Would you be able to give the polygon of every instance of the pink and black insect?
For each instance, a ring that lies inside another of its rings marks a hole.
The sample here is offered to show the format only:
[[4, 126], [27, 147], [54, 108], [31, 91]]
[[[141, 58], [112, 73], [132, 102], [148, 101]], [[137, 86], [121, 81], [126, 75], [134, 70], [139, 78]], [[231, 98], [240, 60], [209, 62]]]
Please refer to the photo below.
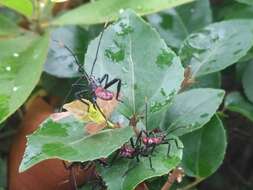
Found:
[[[71, 164], [67, 164], [65, 163], [67, 162], [63, 161], [64, 168], [67, 170], [69, 170], [69, 178], [70, 184], [73, 190], [78, 190], [78, 187], [75, 175], [74, 168], [79, 168], [82, 170], [87, 170], [94, 166], [97, 163], [104, 167], [108, 166], [107, 160], [103, 158], [92, 161], [82, 162], [77, 161], [69, 163]], [[92, 182], [92, 188], [95, 189], [99, 189], [96, 187], [100, 186], [102, 186], [104, 187], [105, 185], [101, 177], [99, 176], [94, 180]]]
[[[151, 155], [152, 155], [156, 147], [163, 144], [167, 144], [168, 146], [167, 152], [167, 156], [169, 156], [171, 145], [172, 142], [174, 142], [179, 150], [183, 148], [179, 146], [177, 139], [173, 138], [167, 138], [168, 134], [180, 128], [179, 126], [178, 128], [177, 128], [165, 133], [160, 130], [161, 129], [156, 128], [149, 132], [145, 130], [142, 130], [140, 131], [136, 141], [140, 143], [138, 144], [143, 144], [145, 150], [149, 150]], [[148, 128], [147, 109], [147, 102], [145, 105], [145, 121], [146, 129]]]
[[[63, 47], [66, 48], [73, 57], [78, 67], [78, 70], [81, 75], [79, 79], [75, 82], [72, 85], [72, 87], [70, 91], [67, 95], [64, 101], [65, 103], [67, 99], [71, 94], [74, 87], [80, 88], [80, 90], [76, 92], [75, 93], [75, 97], [85, 104], [87, 105], [87, 103], [81, 99], [87, 99], [93, 103], [94, 107], [99, 109], [100, 112], [104, 115], [102, 111], [100, 109], [96, 102], [97, 98], [108, 101], [113, 99], [115, 95], [116, 99], [116, 100], [120, 101], [119, 96], [121, 88], [121, 79], [117, 78], [115, 78], [109, 81], [109, 76], [108, 74], [104, 74], [101, 78], [96, 78], [93, 74], [94, 67], [97, 60], [99, 50], [101, 42], [103, 36], [103, 32], [102, 32], [99, 38], [98, 45], [96, 52], [94, 62], [93, 60], [91, 71], [89, 76], [83, 67], [79, 62], [76, 56], [72, 50], [70, 48], [63, 44]], [[117, 84], [117, 88], [116, 95], [112, 91], [108, 90], [108, 88], [114, 85]]]
[[[140, 162], [140, 157], [147, 157], [149, 158], [150, 168], [153, 169], [151, 158], [151, 153], [149, 148], [140, 145], [139, 140], [136, 139], [135, 144], [132, 137], [131, 139], [130, 137], [130, 145], [126, 144], [125, 144], [120, 148], [112, 159], [111, 163], [113, 163], [114, 160], [119, 157], [129, 159], [136, 159], [137, 162]], [[133, 168], [129, 168], [124, 174], [124, 175], [132, 169]]]

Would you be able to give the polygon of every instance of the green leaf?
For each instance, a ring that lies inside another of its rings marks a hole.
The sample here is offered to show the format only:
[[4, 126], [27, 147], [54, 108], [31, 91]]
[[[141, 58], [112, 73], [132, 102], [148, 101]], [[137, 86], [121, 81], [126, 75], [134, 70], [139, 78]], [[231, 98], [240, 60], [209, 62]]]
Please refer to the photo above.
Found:
[[109, 156], [109, 155], [120, 147], [133, 135], [132, 129], [130, 127], [126, 127], [118, 129], [113, 129], [103, 130], [98, 133], [94, 135], [90, 135], [85, 132], [85, 127], [87, 123], [83, 123], [72, 118], [73, 117], [69, 117], [57, 122], [52, 121], [50, 118], [43, 122], [37, 130], [32, 134], [27, 137], [27, 145], [24, 156], [19, 169], [21, 172], [26, 170], [32, 166], [44, 160], [52, 158], [58, 158], [69, 161], [81, 161], [83, 162]]
[[199, 76], [204, 75], [222, 70], [232, 64], [236, 62], [247, 53], [252, 46], [253, 42], [253, 35], [252, 30], [253, 22], [249, 20], [231, 20], [212, 24], [201, 30], [200, 32], [192, 34], [185, 40], [180, 50], [180, 56], [182, 60], [185, 65], [191, 65], [193, 73], [193, 76]]
[[212, 13], [210, 8], [210, 4], [208, 0], [197, 0], [197, 1], [184, 5], [178, 7], [174, 9], [171, 9], [151, 15], [147, 17], [149, 22], [154, 26], [165, 40], [168, 45], [177, 48], [179, 48], [184, 39], [191, 33], [211, 23], [212, 19]]
[[198, 77], [195, 79], [195, 83], [190, 86], [190, 88], [220, 88], [221, 84], [221, 74], [220, 72], [217, 72], [209, 74], [202, 76]]
[[219, 10], [218, 15], [218, 19], [221, 20], [238, 19], [253, 18], [253, 6], [249, 6], [245, 4], [242, 4], [234, 2], [229, 2], [229, 4], [228, 4]]
[[253, 6], [253, 1], [251, 0], [236, 0], [237, 2], [249, 5]]
[[[130, 161], [124, 158], [119, 159], [113, 162], [111, 167], [105, 168], [100, 167], [99, 171], [103, 179], [110, 190], [131, 190], [135, 188], [138, 184], [146, 180], [154, 177], [161, 176], [167, 174], [179, 164], [182, 158], [182, 149], [178, 149], [174, 142], [171, 147], [170, 157], [167, 157], [167, 151], [168, 145], [160, 145], [156, 150], [154, 154], [151, 158], [152, 162], [152, 165], [155, 170], [151, 170], [148, 157], [141, 158], [139, 163], [135, 159]], [[177, 138], [178, 143], [182, 148], [182, 143]]]
[[[165, 43], [153, 29], [139, 17], [131, 11], [128, 11], [123, 14], [118, 22], [109, 26], [104, 32], [101, 42], [98, 54], [97, 62], [95, 66], [93, 74], [98, 78], [107, 73], [110, 77], [110, 80], [114, 78], [118, 78], [122, 80], [122, 88], [121, 92], [123, 103], [120, 103], [119, 110], [123, 115], [128, 116], [143, 111], [146, 97], [151, 105], [150, 112], [153, 113], [168, 105], [171, 102], [172, 98], [180, 88], [181, 83], [184, 77], [183, 75], [184, 71], [179, 59], [173, 51], [167, 47]], [[87, 71], [91, 70], [92, 63], [95, 57], [99, 37], [90, 43], [85, 59], [85, 66]], [[113, 91], [117, 91], [115, 87]]]
[[[76, 56], [79, 63], [83, 63], [84, 57], [84, 53], [88, 45], [89, 35], [87, 31], [77, 26], [66, 26], [64, 27], [58, 28], [54, 30], [51, 36], [52, 39], [47, 59], [46, 63], [44, 68], [46, 72], [54, 76], [61, 78], [70, 78], [79, 76], [78, 70], [78, 66], [74, 58]], [[66, 46], [76, 55], [73, 56], [70, 52], [65, 48], [64, 48], [62, 44]]]
[[250, 63], [250, 61], [245, 61], [241, 62], [238, 62], [236, 65], [236, 79], [240, 84], [242, 80], [242, 78], [244, 73], [247, 68], [247, 67]]
[[14, 35], [18, 34], [20, 29], [19, 28], [16, 24], [17, 23], [13, 23], [12, 20], [7, 17], [3, 15], [0, 15], [0, 26], [1, 24], [0, 31], [0, 36], [5, 35], [3, 36], [8, 35], [6, 36]]
[[[18, 109], [26, 100], [39, 80], [43, 65], [46, 57], [48, 45], [48, 35], [40, 37], [29, 36], [29, 40], [27, 36], [18, 38], [15, 40], [13, 39], [4, 41], [0, 43], [0, 82], [1, 86], [0, 91], [0, 122], [4, 121], [4, 120]], [[22, 47], [19, 49], [20, 45]]]
[[163, 124], [163, 128], [168, 131], [172, 131], [178, 135], [182, 135], [190, 132], [200, 128], [210, 120], [215, 113], [222, 101], [224, 96], [224, 91], [222, 90], [206, 88], [194, 89], [182, 93], [177, 95], [173, 101], [169, 109], [165, 115]]
[[144, 15], [153, 13], [165, 9], [171, 8], [194, 0], [148, 0], [150, 1], [142, 0], [138, 0], [138, 3], [134, 0], [100, 0], [94, 2], [88, 3], [73, 10], [68, 12], [65, 14], [55, 19], [52, 23], [54, 25], [66, 25], [83, 24], [87, 25], [107, 22], [115, 20], [119, 17], [121, 10], [126, 9], [132, 9], [140, 15]]
[[0, 5], [3, 4], [1, 5], [7, 6], [7, 7], [12, 9], [28, 17], [32, 16], [33, 10], [33, 6], [32, 1], [28, 0], [0, 0]]
[[182, 165], [187, 175], [191, 176], [200, 177], [207, 177], [214, 173], [218, 168], [221, 164], [224, 158], [225, 153], [227, 144], [226, 135], [223, 125], [221, 121], [216, 114], [204, 127], [198, 130], [183, 136], [181, 138], [185, 146], [183, 156]]
[[253, 103], [253, 87], [252, 83], [253, 79], [253, 64], [251, 61], [246, 67], [245, 72], [243, 74], [242, 79], [242, 83], [245, 94], [249, 100]]
[[253, 121], [253, 104], [252, 104], [245, 99], [239, 92], [231, 92], [226, 96], [224, 105], [226, 109], [230, 110], [228, 111], [236, 112], [241, 114], [250, 120]]
[[[72, 84], [79, 78], [61, 78], [55, 77], [46, 73], [42, 73], [40, 81], [40, 84], [47, 93], [53, 96], [57, 96], [62, 98], [63, 99], [64, 99], [70, 90], [72, 86]], [[74, 93], [71, 93], [66, 102], [70, 102], [69, 101], [74, 99]], [[65, 85], [62, 85], [63, 84]]]

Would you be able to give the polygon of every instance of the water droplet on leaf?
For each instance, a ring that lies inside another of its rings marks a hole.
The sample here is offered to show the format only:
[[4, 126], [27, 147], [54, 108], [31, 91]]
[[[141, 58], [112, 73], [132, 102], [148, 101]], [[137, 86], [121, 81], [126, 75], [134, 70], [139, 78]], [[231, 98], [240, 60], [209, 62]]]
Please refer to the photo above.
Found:
[[20, 88], [16, 86], [14, 86], [12, 90], [15, 92], [16, 91]]
[[124, 9], [120, 9], [119, 12], [121, 15], [124, 11]]
[[14, 58], [15, 57], [19, 57], [19, 54], [17, 53], [13, 53]]
[[11, 71], [11, 67], [10, 66], [6, 66], [5, 70], [6, 68], [6, 71]]

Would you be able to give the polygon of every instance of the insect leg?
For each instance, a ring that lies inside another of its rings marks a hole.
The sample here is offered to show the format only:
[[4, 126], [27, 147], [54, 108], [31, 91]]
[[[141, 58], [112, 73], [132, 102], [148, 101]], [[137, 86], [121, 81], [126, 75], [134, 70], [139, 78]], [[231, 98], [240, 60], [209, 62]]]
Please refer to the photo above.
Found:
[[[164, 141], [169, 143], [169, 141], [173, 141], [176, 145], [177, 149], [183, 149], [184, 147], [179, 146], [177, 139], [173, 138], [168, 138], [170, 139], [164, 139], [166, 140]], [[163, 143], [166, 144], [168, 143]]]
[[96, 108], [97, 108], [102, 115], [106, 121], [106, 123], [108, 123], [107, 119], [105, 115], [95, 100], [93, 100], [93, 104], [95, 107]]
[[[73, 87], [79, 84], [79, 81], [80, 83], [83, 78], [84, 77], [82, 77], [81, 77], [75, 81], [71, 86], [71, 88], [65, 97], [63, 101], [63, 104], [61, 105], [64, 105], [71, 94], [73, 90]], [[60, 107], [59, 112], [62, 112], [63, 106], [61, 106], [61, 109]]]
[[74, 190], [78, 190], [76, 179], [75, 174], [73, 168], [74, 167], [71, 167], [70, 172], [70, 183], [73, 188], [74, 186]]
[[104, 74], [101, 79], [98, 79], [98, 80], [100, 84], [101, 85], [105, 79], [105, 84], [107, 84], [109, 79], [109, 75], [108, 74]]
[[119, 156], [120, 151], [118, 149], [117, 151], [113, 157], [110, 162], [110, 167], [113, 163]]
[[135, 147], [140, 146], [141, 146], [141, 143], [142, 133], [145, 131], [141, 130], [138, 135], [136, 139], [135, 146]]
[[154, 172], [155, 170], [152, 165], [152, 159], [150, 155], [148, 157], [149, 159], [149, 163], [150, 167]]
[[115, 84], [116, 83], [118, 83], [117, 86], [116, 100], [120, 100], [118, 99], [121, 88], [121, 79], [116, 78], [114, 79], [109, 82], [105, 84], [104, 88], [106, 89]]

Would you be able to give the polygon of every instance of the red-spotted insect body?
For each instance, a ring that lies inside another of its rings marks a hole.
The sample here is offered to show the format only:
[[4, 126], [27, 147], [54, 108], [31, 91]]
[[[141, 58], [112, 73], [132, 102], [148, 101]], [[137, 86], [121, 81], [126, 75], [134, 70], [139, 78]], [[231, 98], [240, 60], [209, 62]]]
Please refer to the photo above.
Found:
[[97, 97], [104, 100], [112, 100], [114, 96], [114, 93], [105, 89], [102, 87], [98, 86], [95, 90], [95, 93], [96, 97]]
[[119, 153], [121, 157], [128, 158], [132, 158], [135, 152], [135, 149], [131, 147], [127, 146], [123, 146], [120, 150], [120, 153]]
[[157, 145], [161, 143], [162, 143], [163, 139], [163, 137], [144, 137], [142, 138], [143, 144], [148, 145]]

